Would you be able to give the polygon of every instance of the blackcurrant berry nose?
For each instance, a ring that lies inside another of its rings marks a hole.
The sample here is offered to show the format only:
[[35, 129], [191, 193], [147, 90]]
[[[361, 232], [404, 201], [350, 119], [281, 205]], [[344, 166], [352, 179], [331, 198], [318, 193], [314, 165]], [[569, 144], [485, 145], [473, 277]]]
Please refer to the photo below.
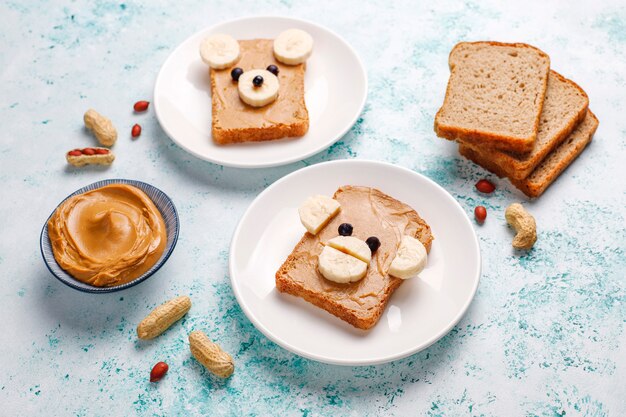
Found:
[[264, 80], [262, 76], [258, 75], [254, 77], [252, 81], [254, 85], [254, 86], [259, 87], [263, 84]]

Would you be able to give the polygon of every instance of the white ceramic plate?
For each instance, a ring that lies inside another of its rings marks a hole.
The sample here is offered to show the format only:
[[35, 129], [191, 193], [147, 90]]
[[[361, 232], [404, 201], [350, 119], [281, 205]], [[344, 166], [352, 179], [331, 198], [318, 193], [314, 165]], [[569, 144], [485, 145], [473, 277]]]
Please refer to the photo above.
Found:
[[[355, 51], [339, 36], [327, 29], [306, 21], [283, 17], [251, 17], [221, 23], [197, 33], [180, 44], [164, 63], [157, 77], [154, 93], [154, 104], [157, 117], [162, 127], [171, 139], [188, 152], [198, 157], [221, 165], [248, 168], [277, 166], [301, 160], [321, 151], [339, 140], [353, 125], [362, 111], [367, 95], [367, 78], [365, 70]], [[310, 129], [304, 137], [257, 143], [221, 146], [215, 145], [211, 137], [211, 101], [208, 68], [199, 58], [198, 47], [204, 37], [213, 33], [226, 33], [237, 39], [274, 38], [281, 32], [290, 28], [300, 28], [310, 33], [314, 39], [314, 51], [308, 61], [305, 79], [305, 99], [310, 119]]]
[[[254, 200], [242, 218], [233, 236], [229, 260], [232, 286], [240, 306], [256, 328], [282, 347], [305, 357], [327, 363], [345, 365], [367, 365], [387, 362], [408, 356], [427, 347], [445, 335], [462, 317], [474, 296], [479, 282], [481, 261], [478, 242], [471, 221], [453, 197], [431, 180], [410, 170], [380, 162], [356, 160], [343, 160], [317, 164], [294, 172], [271, 185]], [[341, 185], [360, 185], [374, 187], [413, 207], [430, 226], [435, 237], [426, 267], [419, 277], [404, 282], [393, 295], [379, 322], [369, 331], [359, 330], [299, 298], [277, 292], [274, 275], [305, 231], [299, 220], [297, 208], [309, 196], [315, 194], [331, 195]]]

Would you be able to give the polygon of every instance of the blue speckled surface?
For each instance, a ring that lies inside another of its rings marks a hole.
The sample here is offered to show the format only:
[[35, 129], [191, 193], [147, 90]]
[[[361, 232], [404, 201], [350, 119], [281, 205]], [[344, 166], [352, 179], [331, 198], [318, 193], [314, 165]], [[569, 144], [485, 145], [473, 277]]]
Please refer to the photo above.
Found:
[[[0, 4], [0, 125], [0, 335], [0, 415], [51, 415], [69, 416], [268, 415], [588, 416], [626, 416], [625, 194], [626, 104], [626, 8], [622, 2], [421, 2], [318, 2], [266, 0], [231, 2], [79, 2], [49, 3], [6, 1]], [[305, 165], [338, 158], [382, 159], [422, 172], [449, 190], [470, 214], [475, 204], [485, 204], [490, 214], [485, 226], [477, 227], [483, 253], [483, 277], [475, 300], [463, 320], [442, 340], [423, 352], [388, 365], [357, 368], [329, 366], [302, 359], [276, 346], [254, 329], [237, 305], [229, 284], [227, 264], [229, 242], [237, 221], [253, 198], [276, 179]], [[150, 98], [157, 71], [169, 52], [190, 34], [222, 20], [251, 14], [283, 14], [313, 20], [340, 33], [357, 49], [367, 67], [371, 87], [365, 111], [356, 126], [336, 145], [306, 161], [279, 168], [247, 171], [220, 167], [195, 159], [174, 145], [160, 129], [153, 112], [136, 116], [130, 111], [135, 100]], [[504, 180], [495, 180], [499, 189], [489, 198], [475, 194], [472, 184], [486, 173], [460, 157], [452, 144], [436, 139], [431, 126], [445, 89], [448, 51], [458, 41], [484, 39], [531, 42], [551, 55], [553, 68], [578, 82], [590, 95], [591, 107], [602, 123], [591, 146], [541, 199], [527, 204], [539, 224], [539, 240], [531, 253], [520, 255], [510, 249], [511, 234], [503, 221], [503, 210], [510, 202], [527, 200]], [[134, 178], [156, 185], [172, 197], [180, 212], [181, 230], [179, 245], [166, 265], [149, 281], [119, 294], [85, 295], [63, 285], [48, 273], [37, 248], [39, 231], [54, 206], [69, 193], [96, 180], [114, 177]], [[115, 149], [119, 157], [110, 169], [67, 169], [63, 158], [66, 150], [95, 143], [82, 127], [82, 113], [90, 106], [111, 117], [122, 133]], [[195, 305], [183, 321], [152, 342], [136, 341], [135, 325], [153, 306], [176, 294], [190, 294]], [[236, 358], [236, 374], [226, 382], [215, 379], [190, 358], [186, 340], [189, 330], [202, 328]], [[148, 383], [149, 368], [160, 359], [170, 363], [170, 373], [157, 385]], [[142, 137], [133, 143], [127, 133], [136, 121], [144, 126]]]

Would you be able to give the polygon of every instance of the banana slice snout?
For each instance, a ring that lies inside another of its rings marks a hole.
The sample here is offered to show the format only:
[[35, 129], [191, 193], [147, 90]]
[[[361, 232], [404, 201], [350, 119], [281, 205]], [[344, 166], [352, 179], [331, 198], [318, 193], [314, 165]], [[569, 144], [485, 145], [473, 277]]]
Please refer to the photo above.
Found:
[[327, 241], [327, 245], [358, 259], [368, 264], [371, 260], [372, 253], [371, 250], [365, 241], [352, 236], [338, 236]]
[[303, 63], [310, 57], [313, 47], [313, 39], [309, 33], [299, 29], [289, 29], [279, 34], [275, 39], [273, 44], [274, 54], [275, 58], [281, 63], [289, 65], [295, 65]]
[[[238, 90], [240, 98], [244, 103], [254, 107], [262, 107], [271, 103], [278, 97], [279, 89], [279, 82], [277, 77], [272, 73], [266, 70], [260, 69], [252, 69], [241, 74], [238, 80]], [[253, 81], [257, 77], [262, 77], [261, 85], [256, 85]]]
[[339, 283], [346, 283], [358, 281], [366, 275], [368, 264], [352, 256], [326, 245], [318, 258], [318, 268], [321, 274], [328, 280]]
[[419, 240], [405, 234], [402, 239], [396, 255], [391, 264], [388, 273], [392, 276], [403, 279], [408, 279], [414, 277], [422, 271], [426, 265], [427, 261], [427, 252], [425, 247]]
[[315, 235], [340, 211], [340, 205], [338, 201], [327, 196], [321, 195], [315, 195], [310, 197], [302, 204], [298, 210], [301, 222], [308, 232]]
[[225, 69], [235, 64], [240, 59], [240, 49], [238, 41], [229, 35], [221, 34], [214, 34], [203, 39], [200, 44], [199, 50], [202, 61], [214, 69]]
[[328, 241], [318, 258], [318, 268], [320, 272], [326, 279], [339, 283], [346, 283], [355, 282], [361, 279], [366, 275], [369, 264], [371, 260], [371, 251], [365, 242], [355, 237], [347, 236], [338, 236]]

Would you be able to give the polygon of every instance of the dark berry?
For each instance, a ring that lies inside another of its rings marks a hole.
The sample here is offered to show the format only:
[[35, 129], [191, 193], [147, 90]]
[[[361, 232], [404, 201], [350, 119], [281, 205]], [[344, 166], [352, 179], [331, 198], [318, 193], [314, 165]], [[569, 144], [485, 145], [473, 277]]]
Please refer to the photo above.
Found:
[[343, 223], [338, 227], [338, 231], [339, 235], [344, 236], [351, 236], [353, 231], [353, 227], [351, 224], [347, 223]]
[[258, 75], [254, 77], [252, 81], [254, 85], [254, 86], [259, 87], [262, 85], [264, 80], [262, 76]]
[[270, 72], [276, 76], [278, 76], [279, 70], [277, 66], [275, 65], [270, 65], [265, 69]]
[[377, 237], [371, 236], [373, 237], [369, 237], [366, 241], [366, 243], [370, 249], [373, 255], [373, 253], [379, 248], [381, 244], [379, 239]]
[[238, 67], [236, 67], [232, 69], [231, 74], [232, 79], [237, 82], [244, 71], [240, 68]]

